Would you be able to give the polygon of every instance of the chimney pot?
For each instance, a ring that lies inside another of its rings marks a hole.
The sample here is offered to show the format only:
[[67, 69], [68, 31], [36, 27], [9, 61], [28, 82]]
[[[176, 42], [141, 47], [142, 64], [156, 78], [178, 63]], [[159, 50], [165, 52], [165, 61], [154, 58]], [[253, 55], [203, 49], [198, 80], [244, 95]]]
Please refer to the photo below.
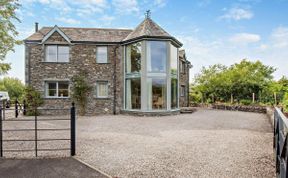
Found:
[[35, 23], [35, 32], [38, 32], [38, 24], [40, 23], [36, 22]]

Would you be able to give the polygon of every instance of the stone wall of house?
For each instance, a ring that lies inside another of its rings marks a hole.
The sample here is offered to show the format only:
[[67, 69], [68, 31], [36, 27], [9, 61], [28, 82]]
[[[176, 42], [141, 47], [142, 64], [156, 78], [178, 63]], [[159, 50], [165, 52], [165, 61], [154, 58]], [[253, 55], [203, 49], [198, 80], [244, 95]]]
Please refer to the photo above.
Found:
[[[25, 62], [26, 66], [26, 83], [31, 85], [41, 92], [44, 98], [44, 103], [43, 108], [68, 108], [71, 106], [72, 98], [56, 98], [58, 99], [45, 98], [45, 81], [61, 81], [66, 80], [71, 82], [71, 78], [82, 70], [87, 71], [88, 75], [87, 80], [92, 87], [93, 85], [93, 91], [89, 94], [86, 115], [104, 114], [108, 113], [113, 114], [114, 94], [114, 79], [116, 82], [116, 113], [119, 113], [122, 105], [123, 85], [121, 55], [122, 47], [117, 45], [108, 45], [108, 64], [96, 64], [96, 44], [70, 44], [70, 61], [67, 63], [58, 63], [44, 62], [45, 50], [45, 44], [26, 44], [26, 58]], [[99, 81], [108, 81], [109, 85], [109, 98], [96, 98], [96, 82]], [[53, 43], [66, 43], [65, 39], [63, 39], [61, 35], [56, 32], [44, 43], [50, 44]], [[114, 71], [114, 64], [116, 67], [115, 75], [113, 77]], [[74, 87], [71, 84], [70, 87]], [[76, 107], [77, 109], [77, 102]]]
[[[189, 103], [188, 104], [189, 100], [189, 67], [186, 65], [185, 65], [186, 67], [184, 71], [184, 72], [179, 71], [179, 106], [182, 107], [187, 107]], [[185, 92], [184, 96], [181, 96], [181, 88], [182, 86], [185, 87]], [[179, 65], [181, 65], [181, 62], [185, 62], [183, 60], [179, 60]], [[179, 68], [180, 70], [180, 67]]]

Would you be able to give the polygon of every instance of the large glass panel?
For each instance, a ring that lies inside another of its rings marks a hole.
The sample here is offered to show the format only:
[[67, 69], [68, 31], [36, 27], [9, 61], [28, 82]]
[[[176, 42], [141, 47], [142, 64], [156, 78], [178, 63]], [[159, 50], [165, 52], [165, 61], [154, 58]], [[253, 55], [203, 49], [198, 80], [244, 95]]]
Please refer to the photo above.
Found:
[[171, 46], [170, 50], [170, 54], [171, 70], [171, 74], [173, 75], [177, 75], [177, 68], [178, 54], [178, 50], [175, 46], [171, 44], [170, 46]]
[[67, 82], [58, 82], [58, 97], [68, 97], [69, 95], [69, 83]]
[[158, 73], [165, 73], [166, 71], [167, 53], [167, 43], [162, 41], [147, 41], [147, 72]]
[[48, 84], [47, 82], [47, 96], [50, 97], [57, 97], [57, 83], [55, 82], [51, 83], [53, 82], [49, 82]]
[[141, 69], [141, 42], [139, 42], [127, 46], [126, 49], [126, 73], [139, 73]]
[[50, 46], [46, 46], [46, 60], [44, 61], [49, 62], [57, 62], [57, 46], [55, 45], [48, 45]]
[[177, 101], [178, 95], [178, 85], [177, 78], [172, 78], [171, 81], [171, 108], [173, 109], [178, 108], [178, 99]]
[[162, 109], [166, 109], [166, 79], [148, 78], [147, 79], [147, 84], [148, 98], [147, 96], [148, 102], [148, 108], [149, 110], [154, 109], [152, 110]]
[[96, 62], [99, 63], [108, 63], [107, 47], [108, 46], [98, 46], [96, 49]]
[[127, 79], [126, 82], [126, 109], [141, 109], [141, 82], [140, 78], [136, 78], [134, 79]]
[[69, 47], [67, 46], [58, 46], [58, 62], [69, 62]]

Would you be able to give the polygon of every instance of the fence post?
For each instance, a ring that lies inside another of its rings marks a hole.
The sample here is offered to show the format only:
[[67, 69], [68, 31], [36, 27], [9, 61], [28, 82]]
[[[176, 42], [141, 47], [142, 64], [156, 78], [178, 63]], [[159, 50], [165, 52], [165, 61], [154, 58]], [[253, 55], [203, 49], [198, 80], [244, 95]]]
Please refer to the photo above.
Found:
[[3, 142], [2, 127], [2, 106], [0, 106], [0, 157], [3, 157]]
[[76, 103], [72, 102], [72, 106], [70, 110], [70, 118], [71, 116], [70, 120], [71, 118], [70, 124], [71, 124], [70, 128], [71, 132], [70, 138], [71, 136], [71, 156], [75, 156], [76, 154], [76, 117], [75, 108], [75, 104]]
[[37, 158], [38, 154], [38, 142], [37, 144], [38, 140], [38, 134], [37, 136], [38, 132], [37, 134], [38, 130], [37, 131], [38, 127], [37, 120], [37, 116], [38, 112], [37, 114], [38, 110], [37, 112], [37, 106], [34, 111], [35, 119], [35, 155]]
[[19, 104], [17, 99], [16, 98], [15, 105], [15, 118], [19, 117], [18, 116], [18, 104]]
[[23, 115], [26, 115], [26, 109], [27, 105], [26, 104], [26, 100], [24, 100], [23, 103]]
[[2, 109], [1, 107], [2, 111], [2, 115], [1, 113], [2, 120], [5, 120], [5, 112], [6, 104], [4, 99], [2, 103]]

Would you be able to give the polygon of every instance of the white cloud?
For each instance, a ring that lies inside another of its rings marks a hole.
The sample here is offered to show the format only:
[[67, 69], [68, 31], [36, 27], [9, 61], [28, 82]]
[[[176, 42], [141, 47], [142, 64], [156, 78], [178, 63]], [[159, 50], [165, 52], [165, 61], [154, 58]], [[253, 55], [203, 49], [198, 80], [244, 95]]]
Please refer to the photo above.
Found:
[[264, 51], [268, 49], [270, 47], [266, 44], [261, 44], [259, 47], [260, 50]]
[[271, 44], [275, 47], [279, 48], [283, 48], [288, 47], [288, 27], [283, 27], [281, 26], [277, 28], [272, 31], [271, 38], [273, 44]]
[[232, 8], [228, 10], [224, 15], [219, 17], [221, 19], [234, 20], [251, 19], [254, 15], [252, 11], [246, 9], [240, 8]]
[[160, 7], [164, 7], [166, 4], [166, 0], [154, 0], [154, 5]]
[[81, 4], [90, 4], [95, 5], [101, 7], [105, 7], [107, 4], [106, 0], [83, 0], [79, 1], [75, 1], [74, 3]]
[[113, 21], [115, 18], [116, 17], [105, 15], [101, 17], [100, 20], [105, 21]]
[[75, 19], [63, 17], [58, 18], [56, 19], [57, 21], [72, 25], [80, 24], [80, 21], [79, 21]]
[[138, 13], [139, 11], [139, 9], [138, 4], [136, 0], [112, 0], [112, 5], [114, 6], [117, 13], [122, 14], [129, 15], [127, 14]]
[[212, 0], [198, 0], [197, 6], [198, 5], [200, 7], [204, 7], [210, 4]]
[[256, 34], [244, 33], [240, 33], [236, 34], [229, 38], [229, 41], [236, 44], [243, 44], [254, 43], [260, 41], [261, 39], [260, 35]]
[[[278, 69], [274, 72], [275, 79], [279, 79], [284, 75], [288, 76], [288, 71], [286, 66], [288, 66], [288, 62], [287, 58], [288, 54], [288, 27], [282, 27], [284, 26], [273, 29], [269, 38], [263, 43], [257, 44], [259, 43], [254, 44], [254, 42], [258, 42], [262, 39], [259, 35], [255, 34], [237, 34], [231, 37], [228, 41], [232, 39], [233, 45], [227, 42], [224, 37], [217, 39], [215, 39], [199, 37], [199, 34], [194, 34], [178, 36], [177, 38], [183, 43], [183, 47], [186, 51], [187, 58], [194, 66], [191, 71], [190, 75], [191, 80], [196, 73], [200, 72], [202, 66], [207, 66], [220, 63], [228, 66], [232, 64], [240, 61], [245, 58], [254, 61], [259, 60], [266, 65], [273, 66]], [[237, 44], [241, 43], [241, 44], [245, 43], [247, 45], [234, 45], [234, 41]]]

